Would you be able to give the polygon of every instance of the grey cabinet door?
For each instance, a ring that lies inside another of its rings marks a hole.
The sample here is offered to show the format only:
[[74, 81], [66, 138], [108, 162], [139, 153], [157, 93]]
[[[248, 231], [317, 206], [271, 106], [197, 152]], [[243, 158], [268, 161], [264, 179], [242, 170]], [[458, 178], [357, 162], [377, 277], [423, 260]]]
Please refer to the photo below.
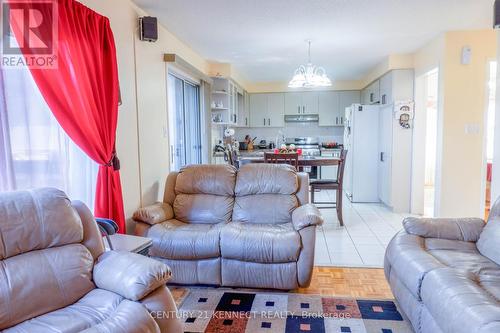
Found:
[[303, 92], [302, 95], [302, 113], [305, 114], [317, 114], [318, 112], [318, 92]]
[[357, 104], [361, 102], [360, 99], [360, 91], [343, 91], [339, 92], [339, 119], [340, 125], [344, 126], [345, 120], [345, 109], [353, 104]]
[[341, 114], [339, 106], [339, 98], [340, 92], [334, 91], [323, 91], [318, 93], [318, 106], [319, 122], [319, 126], [341, 126]]
[[250, 94], [250, 127], [267, 127], [267, 122], [268, 98], [267, 94]]
[[285, 106], [285, 111], [284, 109], [285, 114], [290, 115], [296, 115], [302, 113], [302, 96], [300, 92], [289, 92], [284, 94]]
[[284, 127], [285, 123], [284, 122], [285, 100], [285, 97], [283, 93], [272, 93], [268, 95], [268, 105], [267, 120], [266, 127]]

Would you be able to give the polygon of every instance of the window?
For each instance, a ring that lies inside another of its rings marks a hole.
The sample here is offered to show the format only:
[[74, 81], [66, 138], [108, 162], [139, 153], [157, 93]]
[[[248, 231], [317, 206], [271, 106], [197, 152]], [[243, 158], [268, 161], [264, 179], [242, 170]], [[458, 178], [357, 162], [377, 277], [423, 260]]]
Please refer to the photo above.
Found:
[[40, 187], [55, 187], [65, 191], [72, 200], [82, 200], [93, 210], [95, 189], [98, 166], [72, 142], [59, 125], [44, 100], [27, 68], [18, 68], [14, 69], [3, 69], [1, 73], [0, 90], [0, 103], [2, 138], [0, 142], [0, 154], [2, 167], [0, 171], [0, 190], [4, 191]]
[[171, 134], [171, 141], [174, 145], [171, 145], [171, 152], [172, 168], [178, 170], [185, 165], [202, 163], [201, 123], [200, 92], [200, 86], [173, 73], [168, 73], [168, 86], [169, 110], [172, 110], [170, 114]]

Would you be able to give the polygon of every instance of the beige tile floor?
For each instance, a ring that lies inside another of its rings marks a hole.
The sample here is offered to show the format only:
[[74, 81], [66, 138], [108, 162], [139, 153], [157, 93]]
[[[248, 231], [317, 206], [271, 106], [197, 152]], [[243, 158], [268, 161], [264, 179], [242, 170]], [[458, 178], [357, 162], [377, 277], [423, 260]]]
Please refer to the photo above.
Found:
[[[322, 226], [317, 229], [315, 260], [315, 266], [362, 267], [371, 267], [378, 268], [383, 267], [384, 254], [387, 245], [394, 235], [402, 229], [402, 221], [405, 215], [394, 213], [382, 204], [370, 204], [352, 203], [345, 197], [343, 209], [344, 221], [345, 226], [340, 228], [335, 209], [320, 209], [326, 221]], [[318, 201], [335, 200], [335, 191], [322, 191], [315, 194]]]

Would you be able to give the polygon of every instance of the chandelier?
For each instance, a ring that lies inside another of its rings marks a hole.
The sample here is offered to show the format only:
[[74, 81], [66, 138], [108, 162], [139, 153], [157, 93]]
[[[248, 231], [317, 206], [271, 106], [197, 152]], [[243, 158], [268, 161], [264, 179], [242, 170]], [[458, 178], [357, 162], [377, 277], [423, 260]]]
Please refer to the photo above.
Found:
[[324, 68], [313, 65], [311, 61], [311, 42], [312, 41], [308, 40], [308, 63], [305, 65], [301, 65], [295, 70], [294, 75], [290, 82], [289, 81], [288, 87], [293, 88], [303, 88], [326, 87], [333, 85], [331, 81], [328, 77]]

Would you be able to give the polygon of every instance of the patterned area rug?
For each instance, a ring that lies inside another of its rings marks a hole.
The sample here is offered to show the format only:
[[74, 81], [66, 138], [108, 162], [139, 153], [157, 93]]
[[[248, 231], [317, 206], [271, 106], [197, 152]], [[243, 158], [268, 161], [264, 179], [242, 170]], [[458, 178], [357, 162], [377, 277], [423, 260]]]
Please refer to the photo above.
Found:
[[311, 295], [266, 291], [262, 291], [219, 288], [171, 288], [178, 305], [180, 318], [184, 325], [184, 332], [231, 333], [255, 332], [271, 333], [321, 333], [325, 332], [346, 333], [412, 333], [411, 325], [402, 315], [394, 301], [390, 300], [376, 300], [326, 297]]

